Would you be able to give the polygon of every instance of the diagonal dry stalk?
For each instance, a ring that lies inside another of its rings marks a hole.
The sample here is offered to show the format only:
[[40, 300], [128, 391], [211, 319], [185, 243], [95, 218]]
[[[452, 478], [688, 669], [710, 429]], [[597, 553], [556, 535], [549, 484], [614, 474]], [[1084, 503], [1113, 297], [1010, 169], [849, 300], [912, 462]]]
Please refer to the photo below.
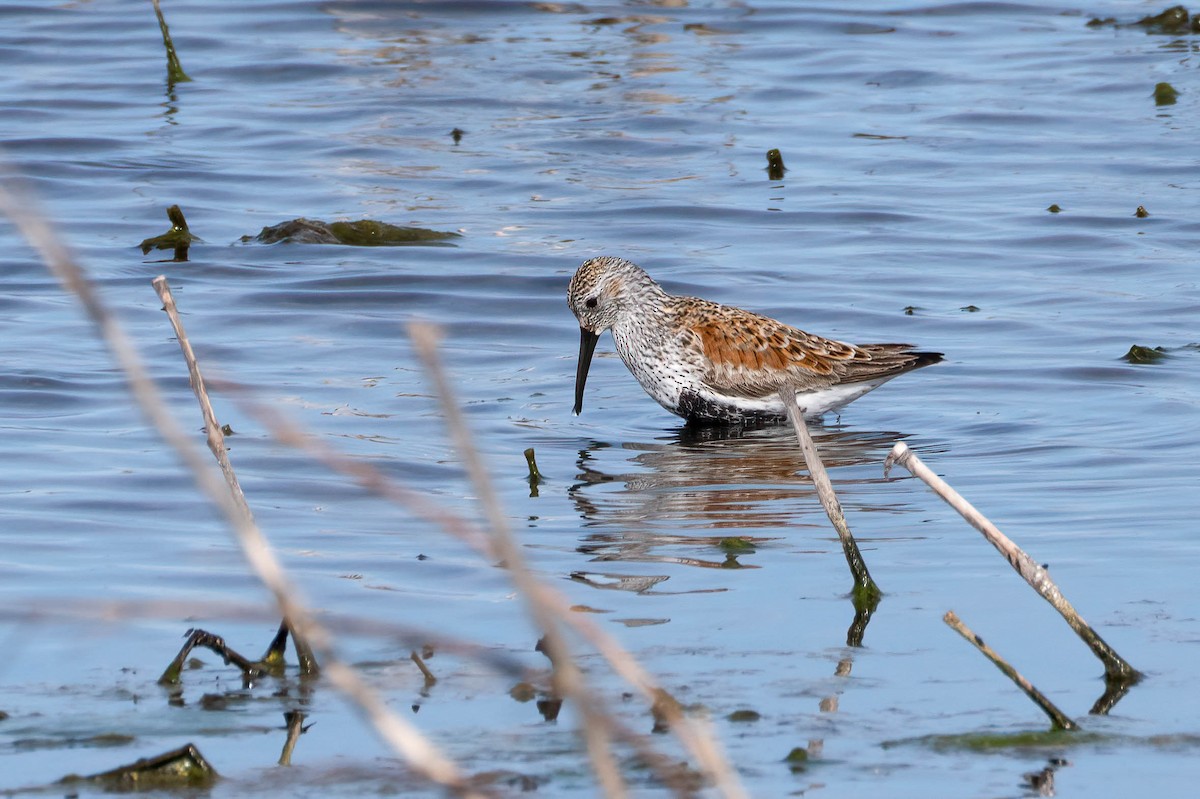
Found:
[[129, 387], [142, 413], [189, 469], [200, 489], [227, 519], [250, 567], [274, 596], [284, 618], [323, 655], [326, 678], [353, 700], [363, 714], [368, 717], [381, 737], [410, 763], [415, 771], [462, 797], [482, 797], [486, 795], [472, 788], [454, 763], [410, 725], [387, 708], [383, 700], [354, 670], [337, 660], [330, 635], [311, 618], [258, 527], [213, 472], [178, 422], [172, 417], [137, 352], [115, 316], [102, 301], [84, 272], [27, 193], [14, 185], [12, 178], [0, 182], [0, 207], [22, 233], [65, 289], [76, 297], [126, 377]]
[[923, 481], [993, 545], [1032, 588], [1056, 609], [1105, 666], [1106, 679], [1111, 683], [1130, 683], [1140, 679], [1140, 673], [1118, 655], [1078, 613], [1050, 577], [1046, 569], [1035, 561], [917, 457], [902, 441], [895, 445], [885, 461], [885, 476], [894, 464], [898, 464]]
[[[221, 425], [217, 419], [206, 389], [203, 376], [177, 310], [174, 299], [165, 276], [159, 276], [152, 281], [175, 333], [188, 368], [190, 384], [199, 403], [204, 420], [207, 444], [218, 463], [226, 483], [230, 499], [236, 507], [239, 515], [254, 524], [253, 515], [228, 456]], [[288, 616], [287, 622], [300, 664], [301, 675], [314, 676], [319, 673], [319, 667], [306, 637], [297, 630]]]
[[862, 599], [866, 605], [877, 604], [881, 593], [871, 576], [847, 522], [823, 463], [818, 453], [798, 403], [794, 389], [785, 386], [777, 394], [783, 403], [800, 445], [801, 450], [819, 499], [838, 535], [855, 584], [854, 588], [855, 600]]
[[973, 645], [1028, 696], [1050, 719], [1055, 728], [1063, 730], [1079, 730], [1079, 725], [1066, 715], [1014, 668], [963, 623], [953, 611], [949, 611], [943, 616], [943, 621]]
[[[613, 783], [603, 771], [609, 767], [608, 732], [599, 730], [600, 725], [610, 725], [607, 715], [601, 712], [594, 696], [583, 682], [560, 630], [560, 624], [572, 624], [580, 615], [571, 611], [564, 598], [552, 591], [534, 576], [526, 564], [522, 551], [509, 529], [508, 522], [452, 391], [437, 353], [437, 332], [430, 324], [412, 323], [409, 328], [416, 350], [433, 380], [450, 432], [485, 511], [495, 555], [504, 562], [529, 605], [531, 614], [545, 636], [544, 642], [555, 670], [555, 679], [564, 695], [574, 698], [584, 716], [584, 732], [595, 767], [606, 787]], [[648, 697], [659, 710], [668, 716], [669, 725], [691, 751], [720, 790], [727, 796], [739, 796], [741, 789], [712, 736], [703, 734], [680, 712], [675, 700], [663, 701], [667, 692], [649, 682], [648, 675], [643, 672], [635, 684], [649, 687]], [[635, 660], [612, 640], [605, 640], [600, 649], [618, 669], [634, 675]], [[593, 630], [588, 637], [595, 643], [598, 637]]]
[[491, 555], [505, 565], [517, 589], [525, 599], [536, 626], [543, 634], [542, 644], [553, 666], [553, 682], [556, 693], [574, 701], [582, 716], [582, 732], [592, 764], [607, 797], [625, 797], [628, 792], [611, 747], [612, 722], [608, 714], [603, 712], [595, 696], [586, 683], [563, 636], [553, 602], [542, 594], [541, 586], [526, 565], [523, 553], [514, 540], [490, 479], [454, 399], [437, 351], [437, 334], [429, 324], [412, 323], [410, 332], [415, 348], [434, 384], [449, 431], [482, 505], [491, 535], [489, 539]]
[[[677, 737], [722, 796], [739, 799], [747, 796], [715, 736], [707, 725], [684, 715], [679, 706], [642, 666], [609, 634], [584, 615], [571, 611], [571, 604], [562, 593], [543, 583], [535, 581], [537, 597], [552, 606], [555, 617], [594, 647], [623, 679], [636, 688], [647, 702], [661, 712], [671, 732]], [[364, 489], [406, 508], [410, 512], [436, 525], [490, 560], [497, 560], [490, 537], [482, 532], [476, 524], [391, 479], [369, 462], [346, 456], [288, 422], [275, 408], [253, 400], [248, 390], [235, 383], [210, 376], [209, 382], [219, 390], [233, 395], [244, 411], [264, 426], [278, 442], [299, 449], [336, 472], [348, 476]], [[612, 721], [614, 736], [632, 744], [669, 785], [682, 795], [689, 795], [690, 789], [671, 779], [672, 764], [652, 750], [642, 738]]]

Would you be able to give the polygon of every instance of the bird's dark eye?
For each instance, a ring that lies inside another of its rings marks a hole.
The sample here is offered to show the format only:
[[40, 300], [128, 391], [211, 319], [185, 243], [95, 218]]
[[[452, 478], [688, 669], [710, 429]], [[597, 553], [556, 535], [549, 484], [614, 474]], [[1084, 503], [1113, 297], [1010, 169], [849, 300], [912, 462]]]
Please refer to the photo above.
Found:
[[597, 307], [598, 301], [596, 297], [591, 297], [586, 300], [585, 305], [589, 308], [593, 308]]

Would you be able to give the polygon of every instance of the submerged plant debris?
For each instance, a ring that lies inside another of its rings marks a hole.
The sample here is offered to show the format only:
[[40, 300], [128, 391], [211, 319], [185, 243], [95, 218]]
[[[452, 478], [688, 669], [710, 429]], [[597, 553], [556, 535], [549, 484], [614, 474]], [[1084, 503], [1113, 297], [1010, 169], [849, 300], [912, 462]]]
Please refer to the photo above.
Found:
[[1164, 82], [1160, 82], [1155, 85], [1153, 95], [1157, 106], [1172, 105], [1176, 103], [1179, 93], [1170, 83]]
[[920, 736], [913, 738], [884, 741], [882, 745], [884, 749], [908, 745], [928, 747], [936, 751], [961, 750], [976, 751], [1004, 751], [1016, 749], [1032, 749], [1051, 748], [1056, 750], [1071, 746], [1097, 743], [1109, 737], [1098, 733], [1076, 730], [1051, 729], [1044, 731], [1027, 731], [1003, 733], [992, 733], [976, 732], [957, 734]]
[[188, 82], [192, 80], [183, 70], [175, 50], [172, 39], [158, 0], [152, 0], [153, 7], [158, 21], [163, 39], [167, 57], [167, 78], [168, 86], [172, 86], [176, 83], [183, 82]]
[[60, 784], [70, 784], [84, 782], [96, 784], [107, 790], [169, 789], [174, 788], [211, 786], [219, 777], [217, 773], [194, 745], [189, 743], [177, 749], [153, 757], [141, 759], [133, 763], [89, 776], [68, 775], [60, 780]]
[[1156, 363], [1167, 357], [1167, 351], [1162, 347], [1148, 347], [1135, 344], [1131, 346], [1129, 350], [1121, 359], [1133, 364], [1149, 364]]
[[781, 152], [778, 148], [768, 150], [766, 154], [768, 178], [771, 180], [782, 180], [786, 171], [787, 171], [782, 158]]
[[1132, 23], [1121, 23], [1115, 17], [1093, 18], [1087, 22], [1087, 27], [1139, 27], [1144, 29], [1147, 33], [1173, 35], [1192, 33], [1200, 33], [1200, 15], [1190, 15], [1184, 6], [1172, 6], [1157, 14], [1146, 16]]
[[447, 246], [448, 240], [461, 237], [459, 233], [440, 231], [417, 227], [403, 227], [373, 220], [362, 220], [350, 222], [328, 222], [304, 217], [265, 227], [255, 236], [242, 236], [241, 243], [270, 243], [340, 244], [354, 246], [400, 246], [418, 244]]
[[174, 251], [173, 260], [179, 262], [184, 262], [188, 260], [188, 253], [191, 243], [203, 241], [190, 232], [186, 219], [179, 205], [172, 205], [167, 210], [167, 214], [172, 226], [167, 232], [158, 236], [145, 239], [139, 245], [143, 254], [147, 254], [153, 249], [169, 249]]

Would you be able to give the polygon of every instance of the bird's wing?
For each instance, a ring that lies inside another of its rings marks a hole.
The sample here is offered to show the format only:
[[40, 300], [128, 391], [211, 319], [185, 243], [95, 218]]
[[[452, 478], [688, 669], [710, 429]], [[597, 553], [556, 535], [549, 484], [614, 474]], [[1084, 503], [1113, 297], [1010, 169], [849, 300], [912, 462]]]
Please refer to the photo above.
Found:
[[681, 298], [676, 306], [679, 328], [685, 330], [683, 345], [701, 357], [709, 370], [704, 382], [722, 393], [751, 398], [765, 397], [785, 385], [791, 385], [799, 391], [811, 390], [845, 380], [847, 366], [872, 361], [872, 356], [864, 348], [814, 335], [755, 313], [694, 298]]

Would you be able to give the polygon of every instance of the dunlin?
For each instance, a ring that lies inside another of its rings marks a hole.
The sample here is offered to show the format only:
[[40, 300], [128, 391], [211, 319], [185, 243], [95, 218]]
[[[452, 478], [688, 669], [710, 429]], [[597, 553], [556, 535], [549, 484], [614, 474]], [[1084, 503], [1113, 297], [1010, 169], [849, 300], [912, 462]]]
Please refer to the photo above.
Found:
[[941, 361], [941, 353], [913, 351], [912, 344], [850, 344], [820, 337], [755, 313], [693, 297], [673, 296], [662, 289], [643, 269], [625, 259], [605, 256], [584, 261], [573, 277], [568, 288], [568, 304], [581, 325], [574, 412], [581, 413], [586, 379], [600, 333], [611, 329], [618, 354], [646, 392], [666, 409], [690, 421], [715, 423], [775, 422], [787, 417], [778, 391], [791, 387], [806, 417], [816, 417], [847, 404], [896, 376]]

